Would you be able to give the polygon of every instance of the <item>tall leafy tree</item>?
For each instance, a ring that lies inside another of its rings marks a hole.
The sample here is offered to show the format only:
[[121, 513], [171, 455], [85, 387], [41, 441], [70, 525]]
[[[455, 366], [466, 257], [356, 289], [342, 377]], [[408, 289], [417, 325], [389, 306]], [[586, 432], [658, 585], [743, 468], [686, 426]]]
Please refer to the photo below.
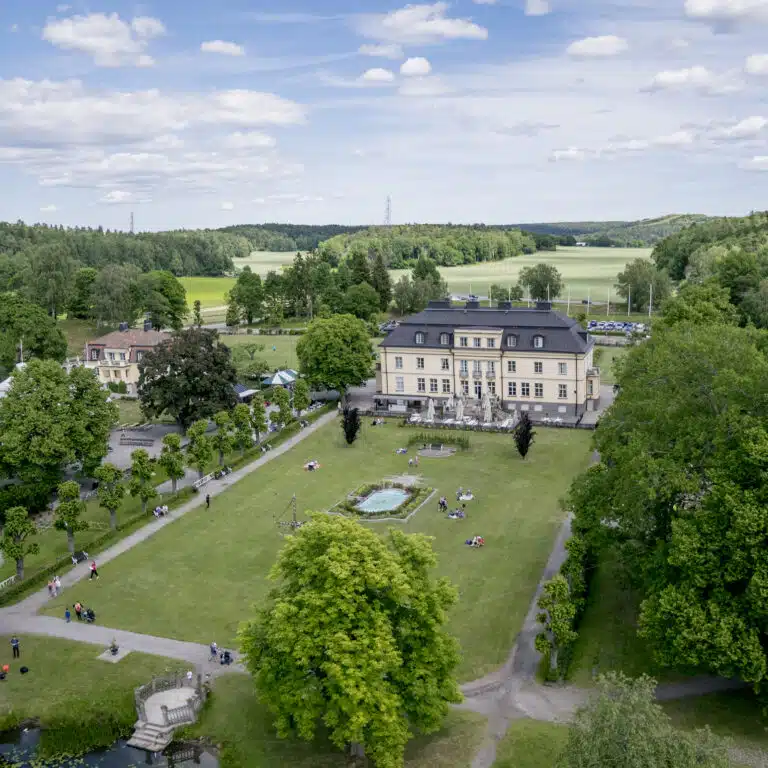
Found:
[[284, 388], [276, 386], [273, 398], [279, 409], [277, 421], [285, 426], [290, 423], [293, 419], [290, 396]]
[[225, 317], [226, 328], [235, 329], [239, 327], [243, 318], [241, 307], [236, 303], [230, 300], [227, 309]]
[[137, 289], [140, 295], [142, 311], [148, 313], [154, 329], [170, 328], [177, 331], [181, 330], [184, 320], [189, 313], [186, 297], [186, 291], [181, 283], [174, 275], [167, 271], [153, 270], [141, 276], [138, 281]]
[[131, 473], [130, 492], [132, 496], [139, 499], [141, 503], [142, 513], [146, 514], [148, 502], [157, 497], [157, 492], [152, 482], [152, 478], [154, 474], [154, 469], [152, 461], [147, 451], [143, 449], [137, 449], [131, 453]]
[[187, 431], [188, 443], [186, 449], [186, 454], [187, 464], [198, 471], [199, 478], [204, 477], [206, 469], [213, 459], [214, 451], [211, 440], [206, 433], [208, 425], [207, 420], [199, 420], [192, 424]]
[[15, 293], [0, 293], [0, 366], [7, 371], [20, 361], [22, 349], [24, 361], [32, 359], [49, 359], [61, 362], [66, 358], [67, 342], [62, 332], [53, 319], [39, 306]]
[[350, 255], [348, 264], [350, 269], [352, 285], [358, 285], [364, 283], [371, 285], [371, 272], [367, 252], [361, 249], [355, 251]]
[[195, 300], [193, 307], [193, 319], [194, 325], [198, 327], [202, 326], [201, 300], [197, 299], [199, 300]]
[[57, 530], [62, 530], [66, 532], [69, 552], [73, 554], [75, 550], [75, 534], [80, 531], [89, 529], [88, 523], [80, 518], [86, 506], [80, 497], [80, 486], [75, 481], [67, 481], [58, 485], [58, 503], [55, 509], [55, 518], [54, 525]]
[[422, 254], [418, 259], [412, 270], [412, 277], [414, 281], [424, 280], [436, 283], [440, 283], [442, 280], [438, 267], [435, 261]]
[[629, 302], [631, 310], [638, 312], [648, 309], [652, 300], [654, 306], [659, 307], [672, 293], [672, 283], [667, 273], [663, 270], [658, 269], [650, 259], [638, 258], [626, 265], [623, 271], [618, 274], [616, 286], [618, 294]]
[[357, 439], [361, 426], [361, 422], [359, 409], [347, 406], [343, 411], [342, 428], [347, 444], [350, 445]]
[[297, 355], [301, 365], [301, 369], [311, 384], [345, 392], [349, 387], [363, 384], [371, 375], [373, 358], [369, 334], [364, 323], [350, 315], [337, 315], [332, 317], [313, 321], [297, 344]]
[[300, 378], [295, 382], [293, 393], [293, 406], [299, 415], [310, 406], [310, 396], [308, 384], [305, 379]]
[[567, 744], [557, 764], [558, 768], [593, 768], [597, 766], [621, 766], [625, 768], [729, 768], [730, 763], [725, 742], [707, 730], [691, 732], [678, 730], [673, 727], [669, 717], [655, 700], [655, 681], [645, 676], [634, 680], [612, 673], [598, 678], [598, 691], [589, 704], [578, 711], [569, 731]]
[[120, 507], [125, 496], [126, 490], [123, 480], [123, 472], [117, 467], [110, 463], [104, 463], [95, 470], [94, 476], [99, 482], [97, 493], [100, 507], [108, 511], [112, 530], [117, 530], [117, 512]]
[[139, 285], [142, 273], [140, 269], [133, 264], [109, 264], [100, 270], [94, 282], [93, 289], [93, 312], [96, 320], [105, 324], [116, 326], [121, 322], [126, 322], [132, 325], [140, 315], [142, 303], [142, 295]]
[[720, 324], [733, 325], [738, 324], [738, 313], [736, 309], [730, 302], [730, 295], [728, 289], [720, 285], [714, 280], [709, 280], [701, 284], [686, 284], [681, 287], [676, 296], [669, 298], [662, 306], [662, 316], [660, 320], [655, 322], [665, 326], [671, 326], [683, 323], [705, 326]]
[[558, 655], [560, 650], [574, 642], [578, 636], [574, 629], [576, 614], [576, 606], [572, 599], [567, 580], [560, 574], [558, 574], [544, 584], [541, 596], [536, 604], [540, 611], [536, 618], [543, 627], [543, 631], [536, 637], [535, 646], [538, 651], [549, 656], [550, 669], [557, 669]]
[[264, 301], [264, 290], [260, 276], [252, 272], [249, 266], [245, 266], [239, 276], [236, 283], [230, 292], [230, 302], [237, 306], [249, 325], [254, 323], [255, 319], [261, 315]]
[[489, 295], [492, 301], [499, 302], [514, 301], [518, 301], [522, 300], [524, 293], [522, 287], [518, 284], [505, 285], [499, 284], [492, 284], [489, 291]]
[[375, 317], [379, 310], [379, 296], [372, 286], [367, 283], [361, 283], [352, 286], [348, 289], [342, 300], [342, 309], [347, 313], [365, 321], [368, 321]]
[[248, 405], [241, 403], [236, 406], [232, 413], [232, 423], [234, 430], [233, 440], [234, 446], [240, 450], [241, 456], [245, 455], [246, 450], [250, 449], [253, 445], [253, 430], [251, 422], [251, 413]]
[[98, 274], [98, 270], [92, 267], [82, 267], [75, 273], [72, 291], [67, 307], [68, 315], [80, 319], [87, 319], [92, 316], [94, 295], [93, 291], [96, 278]]
[[563, 292], [564, 284], [560, 272], [552, 264], [540, 263], [533, 266], [522, 269], [519, 275], [520, 284], [528, 288], [531, 299], [544, 301], [557, 298]]
[[371, 278], [370, 283], [377, 293], [379, 298], [379, 310], [386, 312], [392, 300], [392, 282], [382, 255], [379, 251], [376, 256], [371, 273]]
[[234, 390], [236, 371], [232, 363], [230, 349], [220, 342], [215, 331], [193, 327], [175, 334], [170, 341], [160, 345], [145, 355], [139, 365], [139, 395], [144, 412], [151, 417], [156, 417], [168, 412], [184, 429], [197, 420], [211, 417], [220, 410], [229, 410], [237, 404], [237, 397]]
[[359, 743], [379, 768], [401, 768], [406, 744], [414, 727], [426, 733], [437, 731], [452, 704], [462, 699], [453, 675], [459, 659], [457, 642], [444, 631], [447, 612], [456, 600], [456, 590], [444, 579], [434, 580], [430, 575], [437, 562], [429, 538], [391, 530], [387, 539], [351, 520], [318, 514], [293, 537], [288, 537], [270, 577], [277, 583], [266, 606], [240, 629], [239, 637], [242, 654], [262, 700], [273, 714], [279, 736], [286, 737], [294, 731], [301, 739], [312, 740], [322, 722], [337, 748]]
[[263, 398], [260, 394], [254, 396], [251, 407], [251, 425], [253, 430], [256, 434], [256, 442], [260, 442], [261, 435], [267, 431], [267, 419], [265, 406]]
[[184, 460], [184, 456], [181, 445], [181, 436], [176, 433], [169, 433], [163, 437], [163, 445], [160, 456], [158, 458], [158, 464], [166, 473], [171, 481], [173, 494], [177, 494], [178, 481], [185, 476]]
[[234, 443], [234, 429], [230, 413], [226, 411], [221, 411], [212, 418], [217, 428], [216, 432], [211, 438], [212, 447], [218, 452], [218, 462], [220, 466], [224, 465], [225, 454], [232, 450]]
[[67, 243], [47, 243], [32, 249], [28, 256], [28, 266], [23, 277], [24, 289], [27, 296], [45, 309], [54, 320], [66, 307], [72, 293], [77, 265]]
[[24, 561], [27, 555], [35, 555], [39, 553], [39, 545], [29, 540], [37, 534], [37, 529], [33, 521], [29, 517], [28, 512], [24, 507], [16, 506], [5, 511], [5, 519], [0, 540], [0, 550], [7, 559], [15, 561], [17, 581], [22, 581], [24, 577]]

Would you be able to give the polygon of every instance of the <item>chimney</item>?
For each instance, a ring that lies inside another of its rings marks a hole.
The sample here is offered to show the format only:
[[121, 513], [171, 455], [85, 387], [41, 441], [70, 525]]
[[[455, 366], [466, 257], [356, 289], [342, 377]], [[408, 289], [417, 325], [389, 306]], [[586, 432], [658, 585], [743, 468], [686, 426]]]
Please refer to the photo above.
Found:
[[451, 304], [450, 299], [442, 299], [440, 300], [430, 300], [428, 303], [427, 309], [451, 309]]
[[150, 320], [145, 320], [144, 323], [144, 331], [148, 331], [152, 330], [152, 324]]
[[552, 306], [551, 302], [545, 301], [537, 301], [535, 306], [536, 310], [541, 311], [552, 311]]
[[122, 322], [120, 323], [119, 324], [119, 331], [124, 332], [128, 330], [129, 326], [127, 322]]

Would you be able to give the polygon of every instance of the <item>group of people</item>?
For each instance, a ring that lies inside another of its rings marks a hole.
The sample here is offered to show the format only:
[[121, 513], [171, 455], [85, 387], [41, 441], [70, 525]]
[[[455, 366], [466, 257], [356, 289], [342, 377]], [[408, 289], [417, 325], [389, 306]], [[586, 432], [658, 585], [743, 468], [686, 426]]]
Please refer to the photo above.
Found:
[[311, 460], [306, 464], [305, 464], [304, 468], [309, 471], [314, 471], [320, 468], [320, 463], [316, 460]]
[[[83, 607], [82, 603], [78, 601], [72, 607], [75, 613], [75, 615], [78, 621], [85, 621], [92, 624], [95, 620], [95, 613], [92, 609]], [[65, 611], [65, 619], [68, 624], [71, 620], [71, 613], [68, 606]]]
[[167, 516], [169, 513], [169, 509], [167, 505], [161, 505], [163, 506], [158, 506], [154, 509], [153, 513], [156, 518]]
[[57, 575], [47, 583], [48, 589], [49, 597], [57, 597], [61, 590], [61, 581], [58, 575]]
[[384, 419], [382, 418], [374, 418], [371, 423], [371, 426], [376, 426], [385, 424], [384, 423]]
[[[467, 515], [466, 509], [467, 507], [466, 503], [462, 503], [461, 507], [449, 512], [447, 498], [444, 496], [438, 500], [438, 512], [447, 513], [447, 517], [452, 520], [465, 519]], [[460, 486], [456, 492], [456, 500], [465, 502], [474, 498], [471, 489], [465, 489]], [[470, 539], [465, 540], [465, 544], [476, 549], [485, 545], [484, 537], [480, 536], [475, 536]]]
[[467, 539], [465, 543], [469, 546], [474, 548], [478, 548], [484, 546], [485, 542], [484, 538], [481, 536], [475, 536], [471, 539]]
[[473, 500], [473, 494], [470, 488], [464, 489], [461, 487], [459, 487], [456, 493], [456, 501], [464, 501]]
[[210, 644], [210, 656], [209, 660], [213, 663], [219, 662], [222, 665], [228, 665], [232, 664], [234, 660], [231, 651], [220, 649], [215, 641]]
[[419, 465], [419, 456], [417, 455], [412, 458], [409, 459], [408, 462], [409, 467], [414, 467], [412, 466], [418, 467]]

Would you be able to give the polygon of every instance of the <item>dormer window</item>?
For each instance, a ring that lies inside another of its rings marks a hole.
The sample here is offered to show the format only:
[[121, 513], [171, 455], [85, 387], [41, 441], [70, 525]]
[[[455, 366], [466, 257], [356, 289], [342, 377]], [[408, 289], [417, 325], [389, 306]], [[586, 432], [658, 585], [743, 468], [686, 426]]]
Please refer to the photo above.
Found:
[[422, 332], [417, 332], [415, 336], [415, 342], [417, 345], [421, 345], [425, 344], [426, 337], [424, 333]]
[[543, 348], [544, 344], [544, 339], [541, 335], [537, 335], [533, 337], [534, 347], [534, 348], [539, 349]]
[[440, 336], [440, 344], [445, 346], [449, 345], [450, 341], [450, 337], [448, 333], [441, 333]]
[[517, 346], [517, 336], [513, 335], [508, 335], [506, 338], [506, 343], [508, 347], [513, 348]]
[[95, 361], [99, 360], [99, 349], [91, 349], [90, 352], [90, 360]]

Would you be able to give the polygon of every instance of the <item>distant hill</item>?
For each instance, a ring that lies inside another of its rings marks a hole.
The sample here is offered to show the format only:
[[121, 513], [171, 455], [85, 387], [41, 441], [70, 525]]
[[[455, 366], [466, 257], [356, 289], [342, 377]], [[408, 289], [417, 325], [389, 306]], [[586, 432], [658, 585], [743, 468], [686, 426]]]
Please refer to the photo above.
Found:
[[709, 221], [711, 217], [694, 214], [673, 214], [656, 218], [633, 221], [526, 223], [514, 225], [523, 230], [538, 234], [546, 234], [561, 238], [571, 236], [590, 245], [649, 247], [691, 225]]

